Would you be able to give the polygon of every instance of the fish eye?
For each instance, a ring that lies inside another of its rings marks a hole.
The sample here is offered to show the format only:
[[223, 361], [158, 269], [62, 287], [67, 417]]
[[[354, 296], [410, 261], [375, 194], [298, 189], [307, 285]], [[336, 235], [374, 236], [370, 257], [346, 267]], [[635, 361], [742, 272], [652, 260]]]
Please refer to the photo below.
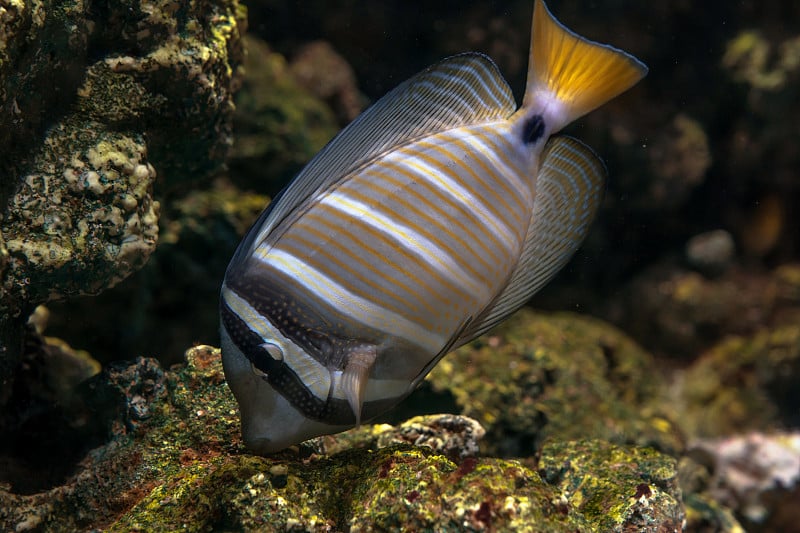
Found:
[[276, 344], [269, 342], [264, 342], [260, 347], [264, 350], [276, 361], [283, 361], [283, 350]]
[[[268, 379], [268, 373], [266, 370], [271, 368], [274, 362], [282, 363], [283, 359], [283, 351], [280, 346], [272, 342], [264, 342], [258, 346], [259, 349], [251, 355], [251, 368], [253, 373], [257, 376], [263, 379]], [[265, 352], [272, 361], [264, 357]]]

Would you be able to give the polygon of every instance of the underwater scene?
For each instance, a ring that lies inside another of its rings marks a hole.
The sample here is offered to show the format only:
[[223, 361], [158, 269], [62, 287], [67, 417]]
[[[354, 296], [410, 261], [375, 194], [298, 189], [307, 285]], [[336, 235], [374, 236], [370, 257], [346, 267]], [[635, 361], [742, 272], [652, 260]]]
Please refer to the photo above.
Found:
[[785, 0], [720, 2], [512, 0], [463, 2], [216, 0], [128, 0], [121, 2], [0, 0], [0, 531], [245, 531], [800, 532], [800, 154], [800, 3]]

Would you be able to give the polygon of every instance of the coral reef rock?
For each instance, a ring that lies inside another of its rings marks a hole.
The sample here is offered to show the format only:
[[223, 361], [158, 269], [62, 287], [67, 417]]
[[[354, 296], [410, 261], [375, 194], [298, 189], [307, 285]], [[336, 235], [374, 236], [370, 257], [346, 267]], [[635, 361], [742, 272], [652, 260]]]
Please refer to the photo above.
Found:
[[796, 393], [800, 380], [800, 327], [795, 323], [760, 331], [749, 336], [731, 336], [711, 348], [681, 374], [672, 388], [673, 400], [671, 404], [675, 410], [681, 412], [681, 426], [692, 436], [698, 438], [713, 438], [753, 431], [764, 431], [781, 427], [796, 427], [800, 421], [800, 399]]
[[0, 164], [0, 324], [0, 387], [5, 387], [21, 352], [23, 324], [35, 305], [67, 296], [94, 294], [119, 282], [144, 264], [155, 247], [158, 235], [159, 204], [153, 193], [157, 175], [163, 177], [159, 185], [194, 181], [221, 166], [231, 141], [232, 94], [239, 82], [238, 65], [242, 58], [241, 39], [245, 13], [235, 0], [189, 1], [179, 5], [165, 0], [143, 0], [97, 5], [79, 0], [67, 2], [13, 2], [0, 4]]
[[218, 349], [200, 345], [186, 352], [187, 364], [165, 372], [154, 360], [141, 358], [125, 366], [111, 366], [84, 388], [84, 398], [106, 430], [106, 441], [75, 464], [74, 471], [63, 483], [20, 490], [21, 478], [0, 480], [0, 529], [22, 531], [92, 530], [125, 531], [177, 530], [346, 531], [411, 529], [418, 530], [567, 531], [678, 531], [683, 518], [675, 459], [648, 448], [624, 447], [600, 440], [552, 441], [541, 450], [538, 464], [525, 465], [521, 460], [475, 456], [476, 443], [482, 432], [477, 422], [455, 415], [421, 416], [397, 427], [385, 425], [366, 426], [341, 434], [318, 438], [269, 457], [249, 456], [242, 447], [236, 403], [225, 383]]
[[651, 445], [670, 453], [683, 448], [683, 437], [674, 424], [661, 416], [654, 406], [661, 394], [663, 383], [659, 381], [652, 358], [620, 331], [598, 320], [569, 313], [542, 315], [523, 309], [487, 335], [445, 357], [427, 378], [434, 390], [442, 394], [452, 394], [462, 414], [475, 419], [487, 430], [484, 452], [504, 456], [529, 456], [547, 438], [569, 439], [595, 437], [623, 444]]

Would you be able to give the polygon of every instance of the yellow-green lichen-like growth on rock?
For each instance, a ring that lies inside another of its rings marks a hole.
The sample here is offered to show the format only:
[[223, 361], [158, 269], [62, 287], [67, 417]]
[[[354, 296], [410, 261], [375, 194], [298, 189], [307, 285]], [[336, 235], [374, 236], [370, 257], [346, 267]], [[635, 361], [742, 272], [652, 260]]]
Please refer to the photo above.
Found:
[[680, 489], [677, 482], [677, 461], [672, 458], [647, 448], [632, 448], [617, 446], [601, 440], [582, 440], [569, 442], [552, 442], [544, 446], [539, 465], [541, 476], [560, 491], [559, 499], [570, 513], [583, 517], [590, 526], [592, 531], [681, 531], [684, 513]]
[[530, 455], [547, 438], [568, 439], [594, 437], [627, 444], [657, 445], [661, 450], [675, 452], [683, 448], [681, 432], [673, 423], [663, 417], [657, 405], [663, 387], [651, 356], [616, 328], [599, 320], [568, 313], [538, 314], [523, 309], [493, 331], [443, 358], [427, 379], [434, 390], [452, 394], [463, 415], [476, 419], [486, 430], [484, 453], [522, 457]]
[[689, 368], [673, 390], [673, 406], [682, 412], [682, 422], [689, 435], [695, 438], [705, 438], [726, 436], [747, 431], [766, 431], [776, 427], [791, 427], [797, 415], [797, 380], [800, 373], [800, 326], [792, 323], [769, 329], [765, 329], [749, 336], [730, 336], [709, 350]]
[[[34, 163], [39, 171], [24, 175], [3, 222], [5, 245], [11, 259], [10, 275], [4, 280], [4, 295], [15, 297], [18, 302], [38, 302], [70, 294], [93, 293], [113, 285], [143, 265], [155, 246], [158, 234], [158, 202], [152, 199], [152, 188], [156, 173], [148, 159], [143, 141], [120, 133], [70, 130], [66, 127], [55, 127], [49, 134], [45, 148]], [[69, 161], [59, 160], [65, 152], [72, 155]]]
[[[450, 446], [460, 432], [467, 440], [480, 433], [473, 422], [450, 415], [419, 417], [395, 428], [384, 424], [332, 436], [266, 458], [247, 455], [242, 444], [235, 400], [225, 383], [218, 349], [199, 345], [186, 352], [186, 365], [163, 371], [155, 360], [141, 358], [125, 366], [110, 366], [83, 391], [94, 421], [110, 429], [111, 441], [98, 446], [75, 467], [74, 474], [52, 487], [42, 480], [30, 493], [18, 493], [14, 484], [0, 484], [0, 530], [75, 531], [373, 531], [517, 531], [521, 532], [672, 531], [682, 518], [675, 480], [675, 461], [649, 449], [618, 447], [603, 441], [553, 442], [544, 447], [538, 465], [500, 458], [466, 456]], [[424, 437], [419, 445], [411, 445], [415, 435]]]
[[0, 404], [3, 384], [11, 374], [22, 347], [21, 327], [36, 304], [68, 296], [94, 294], [119, 282], [146, 262], [157, 243], [159, 206], [153, 189], [200, 179], [221, 168], [231, 142], [232, 96], [239, 83], [245, 10], [234, 0], [191, 1], [176, 3], [169, 0], [128, 0], [100, 5], [81, 1], [8, 2], [0, 4], [0, 189]]

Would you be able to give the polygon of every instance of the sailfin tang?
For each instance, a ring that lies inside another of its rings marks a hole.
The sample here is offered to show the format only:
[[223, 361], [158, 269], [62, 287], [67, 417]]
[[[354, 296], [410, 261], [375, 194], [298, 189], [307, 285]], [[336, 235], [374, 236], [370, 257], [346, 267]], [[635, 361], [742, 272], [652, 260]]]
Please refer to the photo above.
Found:
[[522, 107], [548, 106], [544, 113], [550, 115], [552, 131], [556, 131], [568, 123], [596, 108], [629, 88], [646, 75], [648, 68], [634, 57], [613, 47], [590, 41], [570, 31], [554, 18], [542, 0], [535, 1], [527, 87]]
[[362, 345], [350, 351], [348, 360], [342, 375], [342, 388], [345, 394], [346, 398], [354, 413], [356, 421], [356, 427], [360, 426], [361, 420], [361, 414], [367, 382], [372, 368], [377, 357], [377, 350], [375, 346], [371, 345]]
[[536, 182], [536, 194], [531, 221], [520, 260], [504, 290], [493, 303], [475, 322], [473, 326], [463, 332], [455, 347], [462, 345], [483, 334], [526, 303], [529, 298], [553, 278], [572, 256], [583, 240], [600, 204], [606, 174], [604, 165], [590, 148], [574, 138], [559, 135], [548, 142], [542, 154], [542, 163]]
[[332, 186], [345, 176], [379, 156], [413, 140], [460, 126], [507, 118], [514, 112], [516, 105], [510, 88], [491, 59], [480, 53], [467, 53], [448, 58], [419, 73], [389, 92], [344, 129], [320, 151], [283, 191], [268, 215], [259, 219], [260, 226], [254, 226], [255, 235], [246, 239], [246, 249], [236, 255], [237, 260], [246, 260], [265, 238], [276, 239], [281, 235], [273, 230], [282, 220], [296, 212], [297, 205]]

